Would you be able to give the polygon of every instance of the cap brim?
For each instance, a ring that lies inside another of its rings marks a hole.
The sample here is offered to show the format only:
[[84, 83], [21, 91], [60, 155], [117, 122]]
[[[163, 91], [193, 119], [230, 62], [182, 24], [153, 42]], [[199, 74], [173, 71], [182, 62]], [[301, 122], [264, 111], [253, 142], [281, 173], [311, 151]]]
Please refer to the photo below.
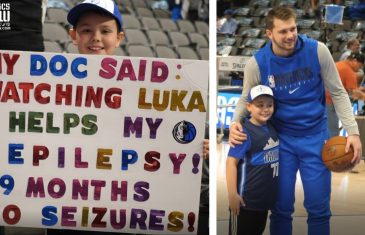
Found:
[[247, 102], [251, 103], [251, 102], [259, 97], [264, 96], [274, 98], [272, 95], [268, 94], [261, 94], [257, 96], [256, 96], [252, 99], [250, 95], [248, 96], [247, 101]]
[[110, 12], [101, 7], [98, 6], [94, 4], [88, 3], [84, 3], [77, 5], [69, 11], [67, 18], [68, 22], [72, 25], [75, 26], [80, 16], [85, 12], [94, 10], [99, 11], [101, 11], [109, 15], [115, 19], [116, 19], [118, 25], [121, 30], [122, 28], [118, 19]]

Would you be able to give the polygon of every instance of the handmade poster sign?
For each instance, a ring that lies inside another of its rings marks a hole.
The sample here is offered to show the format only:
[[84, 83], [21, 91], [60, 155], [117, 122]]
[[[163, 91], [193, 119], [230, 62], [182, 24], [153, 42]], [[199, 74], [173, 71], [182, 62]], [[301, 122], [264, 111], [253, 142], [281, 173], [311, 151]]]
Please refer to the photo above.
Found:
[[0, 51], [0, 113], [1, 117], [0, 160], [0, 225], [9, 226], [35, 227], [156, 234], [195, 234], [197, 230], [202, 158], [202, 145], [207, 107], [208, 65], [207, 61], [175, 60], [152, 58], [140, 58], [62, 54], [32, 52]]

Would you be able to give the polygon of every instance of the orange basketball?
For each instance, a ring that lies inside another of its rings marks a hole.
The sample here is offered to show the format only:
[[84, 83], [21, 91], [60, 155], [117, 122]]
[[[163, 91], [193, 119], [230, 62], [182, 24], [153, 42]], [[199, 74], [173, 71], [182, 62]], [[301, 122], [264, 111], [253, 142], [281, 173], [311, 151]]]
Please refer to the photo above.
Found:
[[334, 172], [342, 172], [350, 170], [355, 166], [351, 163], [352, 157], [353, 159], [354, 153], [352, 147], [350, 149], [348, 153], [345, 153], [345, 149], [346, 143], [347, 138], [342, 136], [337, 136], [330, 138], [324, 145], [322, 151], [322, 158], [324, 163], [327, 167], [330, 170]]

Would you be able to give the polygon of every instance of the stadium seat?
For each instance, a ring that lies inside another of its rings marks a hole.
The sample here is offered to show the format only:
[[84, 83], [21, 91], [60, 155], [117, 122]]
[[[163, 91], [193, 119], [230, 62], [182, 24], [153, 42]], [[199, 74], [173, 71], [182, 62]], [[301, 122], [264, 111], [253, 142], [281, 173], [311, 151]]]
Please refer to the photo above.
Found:
[[49, 22], [44, 22], [43, 27], [43, 36], [45, 41], [57, 41], [62, 43], [69, 40], [69, 36], [67, 32], [64, 27], [57, 23]]
[[126, 56], [127, 55], [125, 51], [120, 47], [118, 47], [115, 49], [115, 53], [113, 54], [120, 56]]
[[186, 34], [179, 32], [170, 32], [169, 35], [173, 46], [178, 47], [185, 46], [189, 46], [190, 44], [190, 42]]
[[247, 47], [249, 47], [259, 49], [263, 47], [266, 42], [266, 40], [264, 39], [251, 38], [247, 38], [242, 42], [242, 46]]
[[235, 15], [238, 16], [250, 16], [251, 9], [249, 8], [242, 7], [242, 8], [235, 9]]
[[230, 55], [230, 54], [232, 50], [232, 46], [222, 45], [217, 45], [217, 54], [219, 55], [226, 56]]
[[170, 19], [166, 19], [162, 18], [163, 19], [159, 19], [160, 24], [162, 29], [168, 32], [175, 32], [179, 31], [178, 27], [176, 23]]
[[58, 42], [52, 41], [44, 41], [45, 52], [49, 52], [62, 53], [63, 51], [62, 47], [61, 46]]
[[234, 38], [230, 38], [224, 37], [218, 40], [218, 37], [217, 40], [217, 45], [221, 45], [230, 46], [234, 45], [236, 42], [236, 38], [232, 37]]
[[142, 17], [141, 19], [142, 25], [145, 30], [161, 30], [161, 28], [158, 22], [155, 18], [149, 17]]
[[259, 28], [242, 28], [244, 29], [243, 31], [239, 31], [239, 33], [238, 34], [245, 37], [258, 38], [260, 35], [262, 30]]
[[296, 2], [295, 0], [287, 0], [283, 1], [275, 1], [275, 6], [284, 6], [282, 5], [293, 7], [291, 8], [295, 8]]
[[355, 21], [353, 24], [355, 30], [360, 31], [364, 31], [365, 29], [365, 21]]
[[265, 0], [251, 0], [249, 4], [250, 7], [270, 7], [271, 5], [270, 3], [273, 1]]
[[244, 17], [239, 18], [237, 17], [236, 19], [238, 22], [240, 26], [249, 26], [253, 25], [253, 20], [252, 18]]
[[141, 24], [139, 20], [136, 16], [130, 15], [123, 15], [123, 28], [126, 29], [142, 29]]
[[204, 34], [209, 37], [209, 26], [206, 22], [202, 21], [195, 21], [194, 23], [198, 33]]
[[136, 29], [125, 29], [126, 40], [126, 44], [134, 44], [149, 45], [149, 44], [148, 40], [146, 36], [143, 32], [143, 31]]
[[310, 29], [314, 26], [315, 22], [315, 20], [309, 19], [298, 19], [297, 22], [297, 27], [300, 29]]
[[116, 4], [117, 2], [118, 6], [127, 7], [133, 7], [132, 2], [131, 0], [116, 0]]
[[155, 56], [152, 50], [149, 46], [139, 45], [130, 45], [128, 44], [126, 48], [127, 48], [127, 53], [128, 51], [129, 56], [142, 57], [155, 57]]
[[71, 42], [73, 41], [68, 41], [70, 42], [66, 42], [65, 45], [65, 51], [68, 53], [74, 54], [78, 54], [78, 50], [76, 46]]
[[141, 0], [132, 0], [133, 5], [135, 9], [138, 8], [147, 8], [149, 7], [147, 3], [145, 2], [147, 1]]
[[316, 40], [319, 40], [321, 38], [322, 34], [322, 32], [317, 30], [306, 29], [302, 29], [298, 32], [300, 32], [300, 34], [305, 34], [307, 37], [312, 38]]
[[164, 18], [169, 19], [171, 18], [171, 14], [170, 11], [162, 9], [152, 9], [153, 12], [155, 17], [158, 18]]
[[170, 43], [168, 36], [162, 31], [154, 30], [149, 30], [148, 32], [147, 30], [147, 35], [152, 45], [163, 45], [167, 46], [171, 44]]
[[191, 21], [187, 20], [179, 20], [178, 19], [177, 24], [180, 30], [178, 31], [185, 33], [189, 33], [196, 32], [196, 30], [194, 26]]
[[242, 50], [241, 55], [246, 56], [252, 56], [260, 49], [250, 48], [246, 48]]
[[252, 14], [252, 16], [259, 17], [264, 17], [266, 16], [268, 12], [271, 8], [263, 7], [258, 7]]
[[198, 51], [201, 59], [205, 60], [209, 60], [209, 48], [200, 48]]
[[198, 55], [192, 48], [188, 47], [178, 47], [177, 50], [178, 53], [180, 58], [182, 59], [186, 59], [199, 60], [199, 56]]
[[336, 35], [336, 39], [341, 42], [347, 42], [349, 39], [354, 38], [358, 38], [359, 34], [358, 32], [346, 32], [342, 31], [341, 33], [341, 31]]
[[156, 46], [155, 49], [157, 56], [157, 57], [162, 58], [172, 58], [177, 59], [178, 57], [174, 50], [172, 48], [165, 46]]
[[153, 12], [149, 8], [143, 7], [138, 7], [135, 9], [138, 16], [141, 17], [152, 17], [153, 19], [154, 15]]
[[209, 47], [209, 44], [207, 40], [202, 34], [196, 33], [187, 33], [188, 36], [190, 40], [190, 42], [195, 44], [199, 47]]
[[47, 8], [46, 13], [48, 20], [53, 22], [62, 24], [63, 25], [67, 25], [69, 24], [67, 20], [67, 16], [68, 12], [65, 10], [61, 8]]
[[342, 23], [343, 23], [341, 26], [342, 30], [351, 31], [352, 29], [353, 22], [352, 21], [347, 19], [343, 19]]

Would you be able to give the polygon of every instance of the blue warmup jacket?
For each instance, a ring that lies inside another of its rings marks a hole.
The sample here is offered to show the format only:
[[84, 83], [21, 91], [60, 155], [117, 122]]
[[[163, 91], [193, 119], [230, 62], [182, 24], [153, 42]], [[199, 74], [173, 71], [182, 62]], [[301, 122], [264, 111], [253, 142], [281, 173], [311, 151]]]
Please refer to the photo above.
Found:
[[325, 102], [325, 90], [323, 81], [320, 75], [320, 66], [317, 52], [318, 42], [300, 35], [293, 55], [286, 57], [278, 57], [272, 52], [271, 45], [271, 41], [261, 50], [255, 54], [255, 58], [259, 67], [261, 83], [272, 88], [275, 99], [276, 112], [272, 119], [275, 127], [278, 132], [288, 134], [294, 136], [302, 136], [317, 133], [327, 129], [327, 118]]

